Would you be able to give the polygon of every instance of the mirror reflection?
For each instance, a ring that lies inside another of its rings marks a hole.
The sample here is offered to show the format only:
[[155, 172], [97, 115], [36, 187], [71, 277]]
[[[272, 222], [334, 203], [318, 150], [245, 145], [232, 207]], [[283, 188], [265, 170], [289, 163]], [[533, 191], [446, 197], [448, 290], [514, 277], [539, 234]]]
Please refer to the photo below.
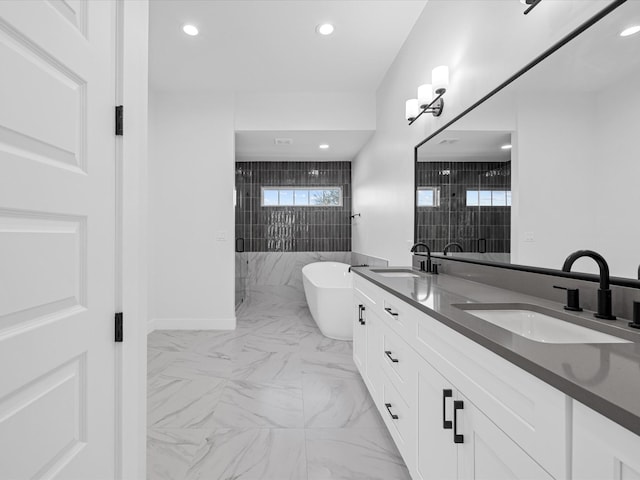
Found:
[[[449, 243], [447, 255], [541, 267], [559, 269], [568, 254], [578, 249], [593, 249], [605, 257], [614, 276], [637, 279], [640, 260], [640, 218], [636, 212], [640, 206], [640, 35], [620, 36], [630, 23], [640, 21], [640, 2], [627, 2], [466, 115], [419, 147], [416, 156], [416, 213], [415, 238], [441, 253]], [[578, 261], [573, 270], [596, 274], [594, 262]]]

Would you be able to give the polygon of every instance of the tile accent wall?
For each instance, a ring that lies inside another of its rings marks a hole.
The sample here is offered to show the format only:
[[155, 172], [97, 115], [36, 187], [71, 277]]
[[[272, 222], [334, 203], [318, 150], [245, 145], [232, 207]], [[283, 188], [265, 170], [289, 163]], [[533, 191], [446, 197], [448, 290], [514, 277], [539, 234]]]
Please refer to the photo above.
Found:
[[418, 240], [430, 246], [432, 251], [441, 251], [448, 242], [459, 242], [463, 247], [465, 252], [479, 252], [478, 239], [486, 239], [485, 252], [510, 252], [511, 207], [504, 206], [466, 207], [466, 190], [511, 190], [511, 162], [419, 162], [416, 171], [417, 185], [440, 187], [440, 207], [418, 207], [416, 231]]
[[[351, 248], [351, 162], [236, 162], [236, 238], [244, 238], [244, 250], [248, 252], [349, 252]], [[261, 186], [290, 186], [294, 187], [315, 186], [339, 186], [343, 188], [343, 207], [299, 207], [294, 206], [268, 207], [261, 207]]]

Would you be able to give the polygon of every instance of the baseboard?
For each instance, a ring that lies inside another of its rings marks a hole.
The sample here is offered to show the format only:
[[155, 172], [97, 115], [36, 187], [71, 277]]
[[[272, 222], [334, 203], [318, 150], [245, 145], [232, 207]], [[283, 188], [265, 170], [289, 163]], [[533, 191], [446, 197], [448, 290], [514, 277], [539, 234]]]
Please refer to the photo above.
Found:
[[147, 334], [156, 330], [234, 330], [236, 327], [236, 317], [217, 319], [201, 318], [171, 319], [164, 318], [153, 319], [148, 322]]

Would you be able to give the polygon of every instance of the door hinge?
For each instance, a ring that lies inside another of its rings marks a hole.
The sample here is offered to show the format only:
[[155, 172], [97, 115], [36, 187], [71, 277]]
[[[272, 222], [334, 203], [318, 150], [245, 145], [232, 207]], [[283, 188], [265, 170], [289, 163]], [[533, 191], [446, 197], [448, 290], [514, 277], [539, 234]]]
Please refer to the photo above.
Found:
[[123, 134], [123, 107], [124, 106], [120, 105], [115, 107], [115, 135], [118, 136], [122, 136]]
[[123, 342], [123, 313], [121, 312], [117, 312], [119, 313], [115, 313], [115, 320], [114, 324], [115, 330], [114, 341], [119, 343]]

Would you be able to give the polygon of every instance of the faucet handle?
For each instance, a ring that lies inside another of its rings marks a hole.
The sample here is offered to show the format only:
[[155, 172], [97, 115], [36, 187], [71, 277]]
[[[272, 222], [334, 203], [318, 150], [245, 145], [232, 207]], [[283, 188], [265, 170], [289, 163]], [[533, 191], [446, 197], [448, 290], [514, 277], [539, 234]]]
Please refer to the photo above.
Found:
[[633, 318], [632, 316], [633, 321], [628, 323], [628, 326], [633, 328], [640, 329], [640, 301], [634, 301], [633, 304]]
[[572, 311], [580, 311], [584, 310], [580, 307], [579, 292], [579, 288], [572, 289], [560, 286], [553, 286], [553, 288], [564, 290], [566, 290], [567, 294], [567, 298], [566, 303], [567, 303], [564, 307], [565, 310]]

